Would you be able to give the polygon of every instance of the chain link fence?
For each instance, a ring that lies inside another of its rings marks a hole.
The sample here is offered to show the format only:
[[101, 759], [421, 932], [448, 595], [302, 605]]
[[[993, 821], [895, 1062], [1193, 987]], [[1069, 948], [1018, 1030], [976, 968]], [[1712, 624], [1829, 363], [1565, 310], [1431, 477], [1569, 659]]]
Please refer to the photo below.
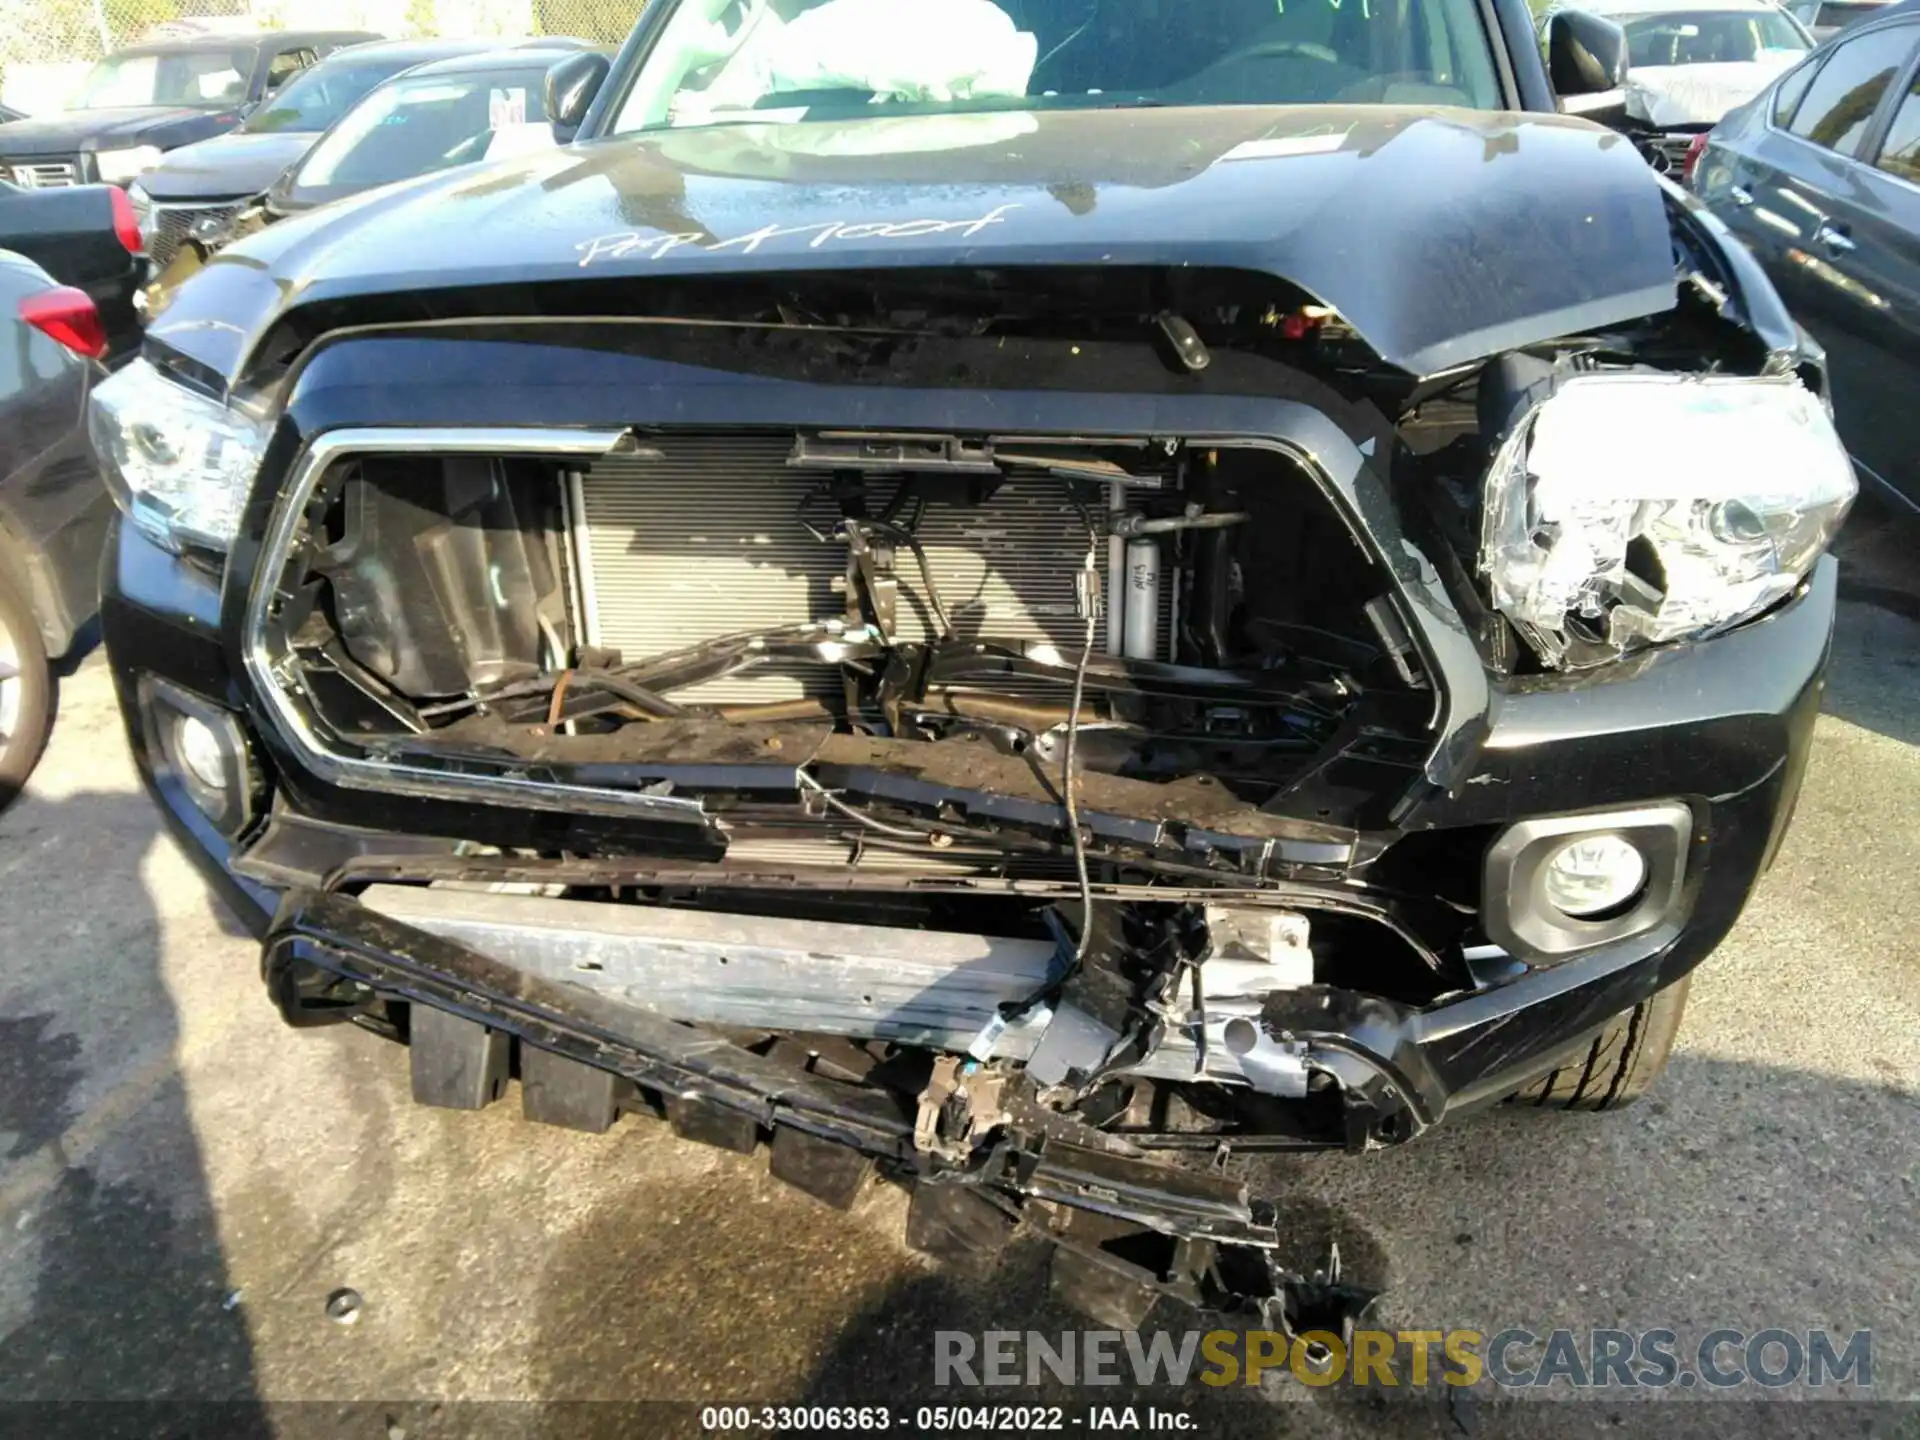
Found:
[[31, 114], [60, 109], [93, 62], [114, 49], [149, 39], [181, 34], [269, 29], [366, 30], [394, 38], [428, 36], [514, 39], [538, 35], [566, 35], [616, 45], [629, 31], [645, 0], [0, 0], [0, 102]]

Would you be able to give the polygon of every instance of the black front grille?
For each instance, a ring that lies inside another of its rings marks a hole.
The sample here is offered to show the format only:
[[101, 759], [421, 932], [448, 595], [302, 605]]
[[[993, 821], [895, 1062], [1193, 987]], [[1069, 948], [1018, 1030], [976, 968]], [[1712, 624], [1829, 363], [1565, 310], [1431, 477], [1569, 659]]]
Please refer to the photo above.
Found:
[[213, 204], [171, 205], [154, 202], [146, 251], [155, 264], [163, 267], [171, 261], [195, 225], [207, 220], [222, 224], [240, 208], [240, 202], [224, 202]]

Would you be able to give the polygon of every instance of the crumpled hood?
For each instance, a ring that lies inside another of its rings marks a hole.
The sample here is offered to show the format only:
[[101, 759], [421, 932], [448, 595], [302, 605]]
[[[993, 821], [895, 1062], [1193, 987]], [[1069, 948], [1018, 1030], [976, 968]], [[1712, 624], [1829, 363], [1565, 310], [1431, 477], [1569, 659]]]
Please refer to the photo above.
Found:
[[1659, 184], [1624, 136], [1566, 117], [1387, 106], [1182, 108], [904, 117], [831, 123], [725, 125], [605, 141], [404, 184], [279, 224], [227, 250], [182, 289], [150, 332], [230, 376], [285, 309], [360, 295], [609, 277], [947, 266], [1203, 266], [1261, 271], [1287, 279], [1333, 307], [1389, 362], [1422, 375], [1538, 340], [1671, 308], [1676, 290], [1672, 244]]
[[51, 156], [151, 145], [167, 148], [222, 132], [239, 122], [239, 111], [212, 111], [180, 107], [148, 106], [73, 110], [14, 122], [0, 128], [0, 156], [20, 157]]
[[277, 131], [258, 134], [232, 133], [170, 151], [161, 165], [141, 176], [141, 187], [154, 198], [163, 201], [208, 200], [254, 196], [265, 191], [319, 139], [319, 133]]
[[1626, 111], [1632, 117], [1657, 127], [1717, 124], [1729, 111], [1757, 96], [1773, 79], [1803, 58], [1799, 52], [1774, 52], [1752, 61], [1690, 64], [1679, 66], [1636, 67], [1629, 71], [1624, 89]]

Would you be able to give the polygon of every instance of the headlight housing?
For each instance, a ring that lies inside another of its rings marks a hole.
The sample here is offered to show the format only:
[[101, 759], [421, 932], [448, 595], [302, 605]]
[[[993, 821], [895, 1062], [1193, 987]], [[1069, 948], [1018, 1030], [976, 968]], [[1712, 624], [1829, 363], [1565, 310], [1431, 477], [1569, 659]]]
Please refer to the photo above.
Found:
[[151, 243], [155, 232], [154, 208], [151, 197], [137, 182], [127, 187], [126, 192], [143, 241]]
[[1521, 422], [1496, 454], [1486, 485], [1480, 565], [1495, 603], [1550, 667], [1569, 668], [1601, 663], [1643, 645], [1710, 636], [1752, 617], [1792, 592], [1837, 532], [1857, 491], [1853, 469], [1824, 405], [1797, 377], [1688, 376], [1624, 373], [1573, 375]]
[[94, 158], [96, 173], [100, 181], [105, 183], [125, 185], [141, 174], [160, 163], [163, 153], [158, 146], [139, 146], [129, 148], [97, 151]]
[[261, 418], [209, 398], [165, 378], [145, 360], [137, 360], [95, 386], [90, 403], [89, 429], [94, 451], [116, 501], [134, 527], [172, 551], [188, 545], [225, 552], [237, 533], [240, 513], [268, 442], [270, 426]]

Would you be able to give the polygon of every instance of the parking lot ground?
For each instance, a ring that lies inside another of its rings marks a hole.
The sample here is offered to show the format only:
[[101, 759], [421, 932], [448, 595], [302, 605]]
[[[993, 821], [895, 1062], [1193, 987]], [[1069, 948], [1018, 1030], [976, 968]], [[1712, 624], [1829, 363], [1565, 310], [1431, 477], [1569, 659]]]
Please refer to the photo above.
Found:
[[[764, 1162], [679, 1141], [662, 1125], [629, 1119], [599, 1138], [521, 1123], [514, 1099], [474, 1116], [412, 1106], [404, 1051], [351, 1028], [294, 1034], [281, 1026], [260, 988], [256, 959], [158, 826], [134, 778], [99, 656], [65, 682], [57, 734], [26, 800], [0, 821], [0, 1401], [154, 1398], [238, 1402], [376, 1402], [370, 1410], [296, 1405], [255, 1415], [262, 1427], [364, 1434], [583, 1433], [602, 1422], [660, 1434], [696, 1424], [683, 1413], [433, 1406], [452, 1401], [953, 1402], [933, 1384], [933, 1332], [1080, 1328], [1046, 1300], [1041, 1256], [1022, 1250], [984, 1279], [948, 1273], [903, 1248], [904, 1196], [878, 1184], [845, 1217], [768, 1178]], [[1390, 1328], [1672, 1328], [1684, 1347], [1712, 1328], [1872, 1330], [1873, 1396], [1920, 1398], [1920, 637], [1920, 526], [1864, 519], [1847, 538], [1847, 588], [1825, 713], [1793, 836], [1735, 935], [1699, 973], [1672, 1067], [1649, 1101], [1616, 1116], [1555, 1116], [1504, 1108], [1380, 1155], [1262, 1162], [1252, 1177], [1281, 1203], [1302, 1260], [1337, 1238], [1351, 1273], [1387, 1286], [1375, 1318]], [[1642, 1433], [1652, 1422], [1634, 1392], [1574, 1406], [1497, 1405], [1485, 1385], [1436, 1405], [1313, 1404], [1306, 1386], [1274, 1381], [1257, 1388], [1045, 1391], [1078, 1418], [1090, 1404], [1155, 1404], [1190, 1414], [1201, 1434], [1541, 1434], [1546, 1417], [1582, 1432]], [[1914, 1410], [1733, 1409], [1671, 1391], [1660, 1429], [1684, 1419], [1698, 1433], [1913, 1433]], [[344, 1286], [362, 1297], [356, 1324], [328, 1320], [327, 1297]], [[1152, 1323], [1179, 1332], [1194, 1322], [1163, 1307]]]

